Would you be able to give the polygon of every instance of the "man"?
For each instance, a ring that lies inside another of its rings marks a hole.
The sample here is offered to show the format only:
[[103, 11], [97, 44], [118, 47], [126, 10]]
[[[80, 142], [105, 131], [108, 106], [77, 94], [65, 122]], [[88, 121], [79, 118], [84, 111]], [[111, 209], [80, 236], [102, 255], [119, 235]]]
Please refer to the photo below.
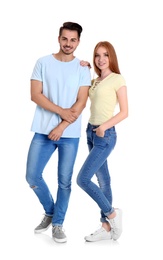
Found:
[[[88, 90], [91, 83], [91, 76], [88, 66], [81, 66], [79, 59], [74, 56], [74, 52], [79, 45], [82, 28], [79, 24], [71, 22], [66, 22], [59, 30], [58, 40], [60, 48], [58, 53], [47, 55], [37, 60], [31, 78], [31, 100], [37, 104], [31, 129], [34, 133], [28, 153], [27, 162], [26, 179], [32, 189], [35, 193], [43, 207], [45, 212], [45, 216], [41, 222], [35, 229], [35, 233], [40, 233], [46, 230], [52, 223], [52, 236], [55, 242], [66, 242], [67, 238], [63, 229], [63, 224], [68, 206], [71, 190], [71, 183], [74, 165], [77, 153], [79, 141], [81, 133], [81, 114], [86, 105], [88, 94]], [[53, 153], [56, 149], [58, 152], [58, 188], [55, 203], [51, 193], [43, 177], [43, 172], [45, 167]]]

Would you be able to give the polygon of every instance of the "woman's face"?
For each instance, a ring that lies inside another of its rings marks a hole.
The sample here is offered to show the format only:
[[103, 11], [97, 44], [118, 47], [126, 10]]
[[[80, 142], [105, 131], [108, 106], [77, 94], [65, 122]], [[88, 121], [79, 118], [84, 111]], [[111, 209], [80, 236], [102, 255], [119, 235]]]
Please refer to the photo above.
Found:
[[109, 55], [106, 49], [107, 48], [101, 47], [99, 47], [96, 52], [95, 55], [95, 63], [97, 67], [101, 70], [108, 68], [109, 68]]

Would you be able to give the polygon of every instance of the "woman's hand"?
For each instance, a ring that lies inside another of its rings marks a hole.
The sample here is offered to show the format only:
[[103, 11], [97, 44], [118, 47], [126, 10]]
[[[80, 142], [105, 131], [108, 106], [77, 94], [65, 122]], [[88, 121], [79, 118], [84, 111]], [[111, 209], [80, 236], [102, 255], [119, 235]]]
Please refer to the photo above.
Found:
[[89, 62], [82, 60], [80, 62], [81, 67], [82, 66], [88, 66], [91, 70], [91, 66]]
[[95, 131], [97, 136], [102, 137], [104, 137], [105, 133], [105, 132], [102, 128], [101, 126], [98, 127], [92, 130]]

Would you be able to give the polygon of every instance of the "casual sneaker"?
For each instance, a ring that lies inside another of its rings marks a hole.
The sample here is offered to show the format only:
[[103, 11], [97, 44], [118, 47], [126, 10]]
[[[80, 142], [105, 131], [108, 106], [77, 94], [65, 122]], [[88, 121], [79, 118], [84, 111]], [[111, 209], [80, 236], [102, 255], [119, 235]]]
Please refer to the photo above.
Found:
[[120, 209], [115, 209], [116, 215], [117, 216], [111, 219], [108, 218], [108, 220], [111, 226], [111, 230], [112, 238], [115, 240], [117, 240], [120, 236], [122, 232], [122, 210]]
[[61, 226], [53, 226], [52, 231], [52, 236], [55, 242], [62, 243], [67, 242], [67, 238]]
[[35, 228], [34, 232], [36, 233], [40, 233], [46, 231], [48, 229], [52, 222], [52, 217], [48, 216], [45, 215], [43, 219], [39, 225]]
[[111, 237], [111, 233], [110, 231], [108, 232], [102, 227], [96, 231], [88, 236], [87, 235], [84, 239], [89, 242], [94, 242], [102, 240], [109, 240], [113, 237]]

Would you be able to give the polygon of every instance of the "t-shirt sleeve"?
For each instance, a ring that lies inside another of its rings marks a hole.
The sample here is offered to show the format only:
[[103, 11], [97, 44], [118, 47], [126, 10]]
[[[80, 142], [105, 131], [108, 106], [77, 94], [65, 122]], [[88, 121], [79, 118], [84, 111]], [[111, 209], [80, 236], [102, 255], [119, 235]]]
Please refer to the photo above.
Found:
[[82, 67], [82, 75], [80, 79], [80, 86], [91, 86], [91, 76], [90, 69], [87, 67]]
[[37, 61], [34, 67], [31, 77], [31, 79], [36, 80], [42, 81], [42, 66], [40, 60], [37, 60]]
[[115, 88], [116, 92], [121, 88], [119, 87], [126, 86], [126, 82], [123, 76], [121, 75], [119, 75], [119, 78], [118, 76]]

